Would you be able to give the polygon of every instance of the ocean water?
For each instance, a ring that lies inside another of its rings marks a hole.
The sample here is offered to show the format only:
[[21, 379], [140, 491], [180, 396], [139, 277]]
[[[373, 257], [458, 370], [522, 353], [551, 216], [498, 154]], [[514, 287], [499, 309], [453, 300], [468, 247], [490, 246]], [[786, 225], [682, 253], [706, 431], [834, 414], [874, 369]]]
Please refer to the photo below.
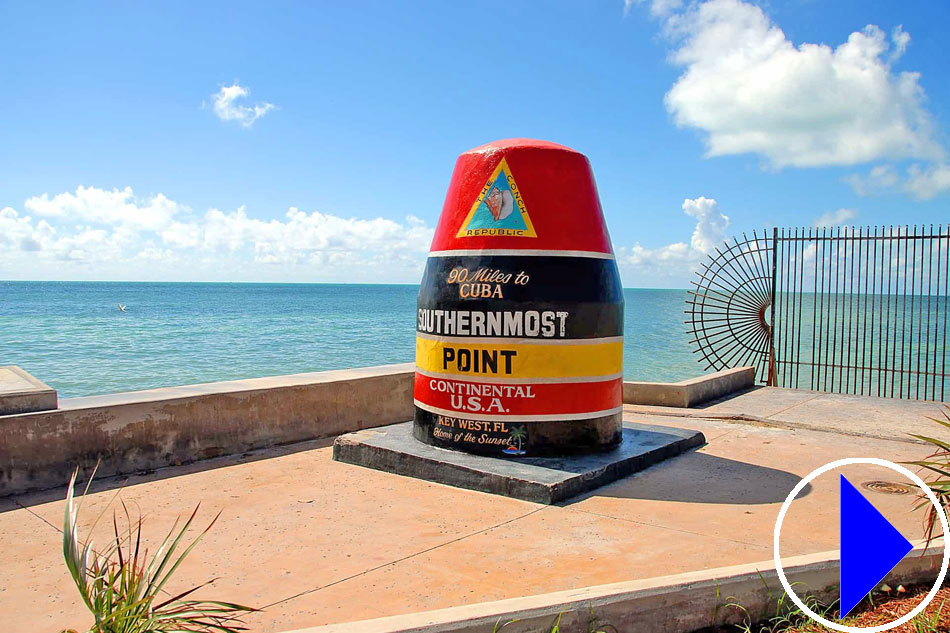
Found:
[[[17, 365], [58, 390], [62, 398], [207, 382], [413, 361], [417, 285], [400, 285], [63, 282], [0, 282], [0, 365]], [[675, 381], [704, 373], [690, 349], [684, 323], [685, 290], [625, 289], [625, 377], [630, 380]]]

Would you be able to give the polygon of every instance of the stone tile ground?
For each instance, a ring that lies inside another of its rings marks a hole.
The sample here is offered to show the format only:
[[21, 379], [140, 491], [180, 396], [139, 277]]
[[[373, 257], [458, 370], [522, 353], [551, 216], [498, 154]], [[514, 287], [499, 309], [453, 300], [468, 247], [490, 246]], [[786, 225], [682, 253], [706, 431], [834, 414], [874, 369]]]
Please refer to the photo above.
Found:
[[[87, 522], [116, 504], [117, 493], [134, 512], [142, 511], [152, 547], [176, 519], [200, 502], [204, 522], [221, 512], [220, 520], [183, 568], [172, 591], [216, 577], [221, 579], [201, 594], [268, 608], [246, 619], [254, 631], [278, 631], [410, 612], [771, 559], [773, 523], [783, 500], [800, 478], [823, 463], [849, 456], [873, 456], [901, 462], [927, 455], [927, 447], [907, 440], [906, 431], [935, 431], [924, 416], [938, 413], [938, 405], [761, 389], [690, 412], [627, 406], [627, 419], [701, 430], [709, 441], [705, 446], [591, 493], [555, 506], [545, 506], [392, 475], [331, 461], [331, 439], [159, 471], [123, 482], [102, 480], [83, 511]], [[6, 630], [29, 633], [88, 627], [89, 621], [62, 562], [60, 534], [64, 489], [0, 500], [0, 611]], [[822, 477], [791, 506], [783, 531], [783, 555], [808, 554], [837, 548], [837, 475]], [[921, 534], [921, 517], [909, 512], [913, 497], [866, 492], [875, 505], [911, 539]], [[872, 466], [846, 469], [850, 481], [894, 480], [897, 475]], [[96, 542], [105, 542], [112, 527], [106, 519], [96, 530]]]

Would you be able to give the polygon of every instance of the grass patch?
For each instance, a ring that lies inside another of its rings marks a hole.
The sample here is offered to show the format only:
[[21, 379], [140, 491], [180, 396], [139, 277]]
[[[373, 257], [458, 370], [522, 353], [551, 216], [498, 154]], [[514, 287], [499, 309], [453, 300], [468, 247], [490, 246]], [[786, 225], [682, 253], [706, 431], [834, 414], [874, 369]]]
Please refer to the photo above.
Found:
[[[731, 624], [705, 629], [701, 633], [824, 633], [833, 631], [813, 621], [784, 594], [778, 599], [776, 610], [773, 614], [756, 617], [740, 604], [727, 600], [720, 610], [737, 610], [742, 620], [737, 624]], [[932, 586], [914, 586], [901, 593], [894, 590], [873, 592], [840, 624], [864, 628], [889, 623], [907, 614], [923, 601]], [[896, 633], [950, 633], [950, 587], [944, 585], [923, 612], [910, 621], [890, 630]], [[810, 596], [805, 599], [807, 606], [821, 616], [833, 622], [839, 622], [837, 602], [827, 605]]]
[[[605, 622], [595, 615], [592, 605], [589, 608], [588, 619], [582, 633], [618, 633], [616, 628]], [[537, 633], [567, 633], [566, 629], [562, 629], [562, 618], [565, 614], [562, 612], [557, 614], [550, 626], [538, 630]], [[495, 624], [492, 633], [501, 633], [503, 629], [520, 621], [519, 619], [515, 619], [503, 622], [499, 619]]]

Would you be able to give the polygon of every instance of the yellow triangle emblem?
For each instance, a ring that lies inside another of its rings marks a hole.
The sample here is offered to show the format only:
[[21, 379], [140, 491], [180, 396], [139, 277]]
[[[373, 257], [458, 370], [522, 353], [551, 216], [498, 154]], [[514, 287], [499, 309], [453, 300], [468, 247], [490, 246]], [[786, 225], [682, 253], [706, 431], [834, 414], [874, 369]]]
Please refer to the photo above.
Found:
[[456, 237], [489, 236], [537, 237], [536, 233], [518, 188], [506, 160], [502, 158], [475, 200]]

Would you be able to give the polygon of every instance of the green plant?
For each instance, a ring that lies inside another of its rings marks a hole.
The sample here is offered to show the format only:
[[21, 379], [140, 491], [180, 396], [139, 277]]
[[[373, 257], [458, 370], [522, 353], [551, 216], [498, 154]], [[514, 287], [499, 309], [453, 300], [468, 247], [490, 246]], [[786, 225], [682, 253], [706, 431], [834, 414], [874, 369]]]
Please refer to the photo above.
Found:
[[[719, 602], [714, 611], [714, 620], [719, 621], [720, 612], [724, 609], [736, 610], [741, 616], [741, 621], [734, 625], [737, 632], [744, 633], [779, 633], [793, 629], [804, 633], [808, 631], [825, 631], [826, 629], [815, 623], [784, 593], [776, 598], [764, 577], [758, 573], [767, 595], [766, 604], [775, 603], [775, 612], [767, 611], [754, 616], [735, 596], [726, 597], [723, 602]], [[828, 606], [806, 591], [798, 592], [807, 607], [819, 615], [828, 619], [833, 619], [836, 601]], [[716, 589], [717, 599], [722, 595], [717, 582]], [[800, 583], [792, 583], [791, 587], [804, 586]]]
[[617, 630], [614, 626], [602, 621], [595, 614], [592, 603], [589, 606], [589, 612], [587, 633], [617, 633]]
[[[784, 592], [778, 601], [775, 615], [770, 619], [762, 629], [762, 633], [776, 633], [797, 627], [815, 627], [816, 632], [826, 630], [815, 623], [787, 596]], [[804, 594], [802, 600], [810, 610], [827, 619], [834, 619], [836, 601], [828, 606], [812, 595]], [[793, 588], [797, 583], [792, 583]]]
[[[218, 516], [189, 544], [181, 550], [186, 535], [198, 512], [198, 506], [180, 528], [177, 519], [152, 557], [141, 547], [142, 519], [132, 522], [124, 502], [122, 506], [125, 516], [126, 528], [120, 531], [118, 517], [113, 513], [114, 540], [101, 551], [94, 550], [91, 539], [81, 543], [78, 532], [78, 522], [83, 499], [88, 491], [95, 469], [78, 503], [74, 497], [74, 489], [79, 469], [71, 475], [66, 498], [63, 537], [63, 551], [66, 564], [85, 605], [93, 615], [95, 621], [89, 633], [172, 633], [205, 632], [231, 633], [246, 630], [237, 614], [256, 610], [232, 603], [185, 599], [197, 590], [212, 583], [215, 579], [162, 600], [165, 586], [187, 556], [214, 524]], [[91, 527], [90, 533], [101, 518], [101, 513]]]
[[[617, 633], [616, 628], [611, 625], [601, 622], [599, 618], [595, 615], [592, 603], [589, 606], [589, 614], [586, 633]], [[550, 629], [546, 628], [541, 633], [562, 633], [561, 626], [561, 622], [564, 612], [559, 612], [551, 626]], [[519, 619], [513, 619], [502, 623], [500, 617], [496, 622], [493, 628], [493, 633], [498, 633], [507, 626], [514, 624], [520, 621]]]
[[[935, 451], [925, 459], [906, 463], [921, 467], [936, 475], [935, 479], [926, 483], [937, 498], [940, 504], [946, 509], [950, 508], [950, 443], [933, 437], [915, 434], [910, 435], [935, 447]], [[928, 544], [936, 537], [935, 532], [940, 523], [936, 508], [925, 495], [921, 494], [918, 502], [914, 510], [928, 509], [925, 520], [924, 535]], [[928, 418], [947, 429], [950, 429], [950, 405], [945, 405], [945, 410], [942, 412], [944, 419], [934, 418]]]
[[911, 621], [914, 627], [915, 633], [938, 633], [940, 630], [940, 620], [944, 607], [945, 601], [943, 601], [935, 612], [929, 614], [925, 611], [916, 617]]

